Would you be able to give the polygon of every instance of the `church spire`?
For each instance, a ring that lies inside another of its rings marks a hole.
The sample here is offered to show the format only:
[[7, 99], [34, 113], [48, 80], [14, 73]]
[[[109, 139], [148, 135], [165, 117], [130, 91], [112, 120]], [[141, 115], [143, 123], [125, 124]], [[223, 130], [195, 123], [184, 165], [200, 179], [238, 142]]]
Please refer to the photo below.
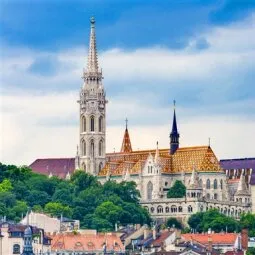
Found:
[[126, 120], [126, 127], [123, 139], [121, 150], [121, 152], [127, 153], [132, 152], [132, 148], [130, 139], [128, 129], [128, 121], [126, 118], [125, 122]]
[[95, 18], [92, 16], [90, 19], [90, 38], [88, 54], [88, 58], [87, 67], [86, 71], [84, 71], [84, 77], [82, 77], [86, 80], [88, 80], [91, 78], [96, 79], [94, 78], [98, 78], [95, 80], [100, 80], [102, 77], [102, 73], [103, 72], [99, 71], [98, 61], [97, 50], [96, 42], [95, 23]]
[[170, 153], [171, 155], [175, 153], [175, 152], [179, 147], [179, 135], [177, 127], [177, 122], [176, 118], [175, 105], [176, 103], [174, 99], [174, 114], [173, 119], [172, 130], [170, 134]]

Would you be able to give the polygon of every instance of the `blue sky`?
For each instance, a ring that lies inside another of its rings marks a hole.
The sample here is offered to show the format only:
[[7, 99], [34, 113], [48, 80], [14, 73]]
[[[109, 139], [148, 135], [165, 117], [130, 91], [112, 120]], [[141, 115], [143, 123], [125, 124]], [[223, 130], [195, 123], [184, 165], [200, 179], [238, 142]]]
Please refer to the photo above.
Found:
[[[113, 1], [83, 1], [53, 0], [49, 1], [1, 0], [0, 4], [1, 10], [0, 20], [1, 66], [1, 91], [2, 97], [1, 112], [2, 130], [5, 134], [2, 143], [2, 161], [27, 164], [39, 157], [73, 156], [78, 138], [78, 109], [75, 103], [82, 82], [81, 78], [82, 68], [86, 66], [86, 53], [88, 45], [89, 17], [93, 14], [96, 18], [96, 28], [99, 57], [99, 62], [103, 69], [105, 79], [104, 83], [109, 100], [108, 113], [108, 151], [120, 146], [125, 117], [129, 118], [133, 133], [134, 147], [145, 148], [154, 146], [156, 140], [160, 141], [163, 147], [167, 146], [172, 114], [172, 100], [177, 99], [178, 115], [183, 145], [198, 145], [206, 143], [207, 137], [211, 136], [216, 154], [220, 157], [243, 157], [254, 156], [254, 149], [249, 144], [255, 141], [252, 129], [255, 129], [255, 90], [254, 86], [255, 74], [254, 60], [255, 54], [255, 0], [220, 0], [182, 0], [160, 1]], [[33, 137], [39, 137], [36, 144]]]

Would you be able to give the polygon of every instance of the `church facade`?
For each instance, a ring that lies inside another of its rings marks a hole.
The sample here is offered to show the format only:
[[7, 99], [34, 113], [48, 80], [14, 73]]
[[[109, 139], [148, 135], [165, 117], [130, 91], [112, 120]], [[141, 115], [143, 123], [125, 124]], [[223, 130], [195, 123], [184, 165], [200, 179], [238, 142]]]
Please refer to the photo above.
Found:
[[[57, 174], [49, 169], [49, 161], [34, 162], [30, 168], [37, 168], [38, 172], [43, 173], [47, 172], [49, 176], [56, 175], [66, 178], [70, 178], [70, 174], [76, 169], [81, 169], [88, 173], [98, 176], [99, 181], [103, 183], [108, 180], [123, 181], [134, 181], [141, 195], [141, 204], [156, 218], [178, 217], [185, 221], [193, 213], [207, 210], [211, 208], [216, 208], [224, 214], [238, 218], [240, 214], [251, 210], [250, 191], [247, 184], [247, 178], [243, 178], [244, 173], [241, 173], [238, 186], [232, 195], [229, 193], [228, 176], [222, 168], [210, 145], [181, 148], [179, 142], [179, 136], [176, 113], [174, 108], [172, 126], [169, 138], [169, 148], [159, 149], [158, 143], [150, 150], [133, 151], [127, 124], [120, 152], [106, 153], [106, 106], [107, 102], [104, 88], [102, 71], [99, 67], [98, 61], [95, 30], [95, 19], [91, 18], [91, 26], [87, 68], [83, 72], [83, 83], [80, 92], [79, 104], [80, 108], [79, 113], [80, 127], [79, 144], [75, 158], [62, 159], [62, 164], [65, 164], [65, 171], [58, 170]], [[177, 180], [182, 181], [187, 189], [185, 198], [167, 198], [167, 192]], [[56, 159], [55, 165], [61, 164], [60, 159]]]

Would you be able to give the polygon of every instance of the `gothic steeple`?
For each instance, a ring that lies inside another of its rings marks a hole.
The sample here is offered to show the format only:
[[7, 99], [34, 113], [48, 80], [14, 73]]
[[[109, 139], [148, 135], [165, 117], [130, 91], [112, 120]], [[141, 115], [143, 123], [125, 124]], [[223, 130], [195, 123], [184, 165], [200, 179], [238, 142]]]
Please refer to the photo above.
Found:
[[172, 130], [170, 134], [170, 153], [171, 155], [175, 153], [175, 152], [179, 147], [179, 135], [177, 127], [176, 113], [175, 110], [175, 99], [174, 102], [174, 114], [173, 119]]
[[132, 152], [132, 148], [130, 139], [128, 129], [128, 124], [127, 126], [128, 121], [126, 118], [126, 127], [123, 139], [121, 150], [121, 152], [126, 153]]
[[102, 72], [100, 71], [99, 70], [98, 62], [97, 49], [96, 43], [95, 24], [95, 19], [96, 18], [92, 17], [90, 19], [90, 38], [88, 54], [87, 68], [88, 69], [84, 70], [84, 77], [83, 75], [84, 80], [88, 80], [92, 79], [101, 80], [102, 76]]
[[98, 62], [95, 31], [95, 20], [93, 16], [90, 20], [90, 41], [89, 45], [87, 66], [86, 70], [83, 70], [83, 78], [84, 82], [80, 92], [80, 100], [78, 101], [80, 105], [80, 110], [79, 114], [80, 120], [80, 134], [79, 155], [76, 155], [76, 168], [82, 169], [88, 173], [95, 175], [105, 166], [105, 152], [106, 144], [105, 146], [106, 126], [106, 105], [107, 101], [105, 97], [105, 93], [102, 81], [102, 72], [99, 71]]

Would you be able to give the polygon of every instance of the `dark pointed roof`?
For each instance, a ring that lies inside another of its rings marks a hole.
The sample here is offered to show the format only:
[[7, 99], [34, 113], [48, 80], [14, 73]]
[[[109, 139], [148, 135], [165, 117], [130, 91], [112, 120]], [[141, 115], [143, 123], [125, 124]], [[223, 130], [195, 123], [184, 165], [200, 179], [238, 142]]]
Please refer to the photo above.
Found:
[[172, 131], [171, 133], [174, 134], [178, 134], [177, 124], [176, 117], [175, 108], [174, 110], [174, 114], [173, 118]]

